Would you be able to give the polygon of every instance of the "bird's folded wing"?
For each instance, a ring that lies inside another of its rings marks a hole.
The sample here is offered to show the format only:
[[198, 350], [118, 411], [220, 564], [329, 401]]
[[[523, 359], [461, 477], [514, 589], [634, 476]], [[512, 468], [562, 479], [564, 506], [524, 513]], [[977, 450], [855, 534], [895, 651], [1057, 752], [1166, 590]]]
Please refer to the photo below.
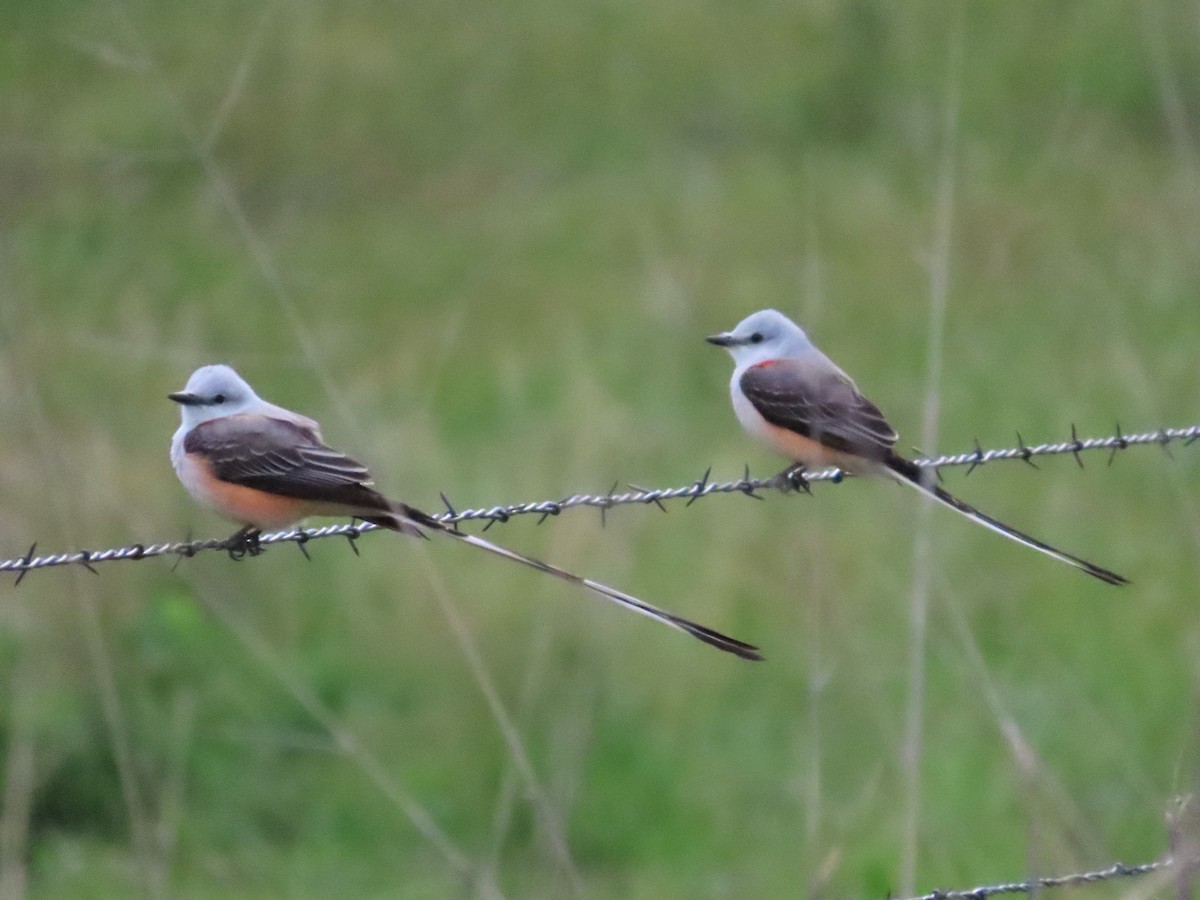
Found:
[[882, 461], [887, 459], [898, 436], [878, 408], [861, 394], [850, 380], [833, 365], [822, 360], [811, 362], [799, 359], [784, 359], [765, 362], [747, 369], [740, 378], [739, 385], [747, 398], [767, 421], [776, 426], [788, 429], [836, 450]]
[[281, 495], [320, 502], [355, 504], [374, 492], [370, 490], [371, 476], [366, 466], [323, 444], [311, 429], [287, 420], [256, 414], [239, 414], [210, 420], [193, 428], [184, 439], [184, 451], [206, 460], [215, 477], [223, 481]]

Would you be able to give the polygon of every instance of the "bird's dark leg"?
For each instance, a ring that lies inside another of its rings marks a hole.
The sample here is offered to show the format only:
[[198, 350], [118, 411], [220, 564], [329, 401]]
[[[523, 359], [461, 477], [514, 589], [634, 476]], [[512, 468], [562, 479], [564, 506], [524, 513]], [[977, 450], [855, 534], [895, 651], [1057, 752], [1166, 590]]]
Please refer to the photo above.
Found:
[[259, 540], [262, 530], [250, 525], [245, 525], [229, 538], [226, 542], [226, 548], [231, 559], [239, 560], [248, 555], [253, 557], [261, 554], [264, 550]]
[[774, 479], [783, 491], [791, 490], [800, 491], [811, 494], [811, 489], [808, 481], [804, 474], [807, 467], [802, 463], [795, 463], [778, 474]]

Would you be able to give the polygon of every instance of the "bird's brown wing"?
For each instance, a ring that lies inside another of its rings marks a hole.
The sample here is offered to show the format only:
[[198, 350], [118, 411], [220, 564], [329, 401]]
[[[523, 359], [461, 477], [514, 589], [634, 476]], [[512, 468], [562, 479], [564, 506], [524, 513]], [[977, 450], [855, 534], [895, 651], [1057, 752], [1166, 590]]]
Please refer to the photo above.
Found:
[[292, 498], [345, 505], [349, 507], [386, 508], [386, 501], [370, 487], [371, 477], [366, 467], [353, 459], [325, 445], [313, 430], [294, 422], [257, 414], [238, 414], [210, 420], [195, 427], [184, 438], [184, 451], [207, 460], [214, 476], [222, 481]]
[[834, 450], [882, 461], [888, 459], [898, 436], [878, 408], [861, 394], [853, 383], [831, 364], [822, 359], [811, 362], [798, 359], [770, 361], [748, 368], [740, 378], [739, 384], [745, 396], [770, 424], [796, 432]]

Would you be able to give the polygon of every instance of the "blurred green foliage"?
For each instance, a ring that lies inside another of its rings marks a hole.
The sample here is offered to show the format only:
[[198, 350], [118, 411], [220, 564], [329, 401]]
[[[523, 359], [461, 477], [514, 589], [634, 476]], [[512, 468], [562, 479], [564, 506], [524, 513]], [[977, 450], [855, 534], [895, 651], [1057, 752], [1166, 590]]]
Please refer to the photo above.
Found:
[[[742, 436], [727, 405], [728, 360], [700, 339], [767, 305], [793, 314], [914, 442], [925, 406], [931, 272], [949, 274], [938, 450], [1049, 438], [1196, 422], [1200, 200], [1195, 124], [1200, 105], [1200, 19], [1187, 3], [737, 3], [612, 0], [436, 3], [29, 0], [7, 4], [0, 77], [0, 555], [208, 535], [230, 528], [189, 504], [165, 459], [177, 413], [165, 399], [199, 363], [230, 361], [268, 398], [321, 418], [328, 440], [372, 464], [382, 489], [420, 505], [480, 505], [605, 490], [615, 481], [667, 486], [781, 465]], [[769, 662], [752, 667], [459, 546], [364, 539], [360, 559], [336, 542], [313, 544], [311, 564], [287, 547], [239, 564], [215, 557], [40, 574], [0, 591], [0, 889], [37, 897], [182, 896], [568, 896], [610, 897], [877, 896], [902, 888], [910, 783], [902, 757], [909, 690], [914, 497], [860, 481], [800, 499], [714, 499], [668, 514], [641, 508], [505, 525], [488, 534], [764, 646]], [[936, 512], [913, 888], [958, 887], [1155, 857], [1164, 849], [1163, 809], [1195, 783], [1200, 466], [1194, 449], [1130, 451], [1111, 465], [996, 466], [947, 484], [1003, 519], [1132, 577], [1132, 587], [1114, 591]], [[463, 616], [537, 777], [526, 783], [437, 598]], [[460, 874], [404, 814], [398, 791], [420, 804], [471, 864]], [[933, 258], [937, 184], [953, 176], [950, 256]], [[539, 793], [557, 810], [572, 860], [566, 865], [537, 810]]]

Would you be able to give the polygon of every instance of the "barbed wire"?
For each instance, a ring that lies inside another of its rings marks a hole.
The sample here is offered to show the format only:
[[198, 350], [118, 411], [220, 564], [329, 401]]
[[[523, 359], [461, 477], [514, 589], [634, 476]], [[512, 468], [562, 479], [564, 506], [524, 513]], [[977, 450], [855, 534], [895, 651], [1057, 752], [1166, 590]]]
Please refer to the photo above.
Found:
[[1169, 869], [1176, 864], [1171, 856], [1156, 861], [1135, 865], [1128, 865], [1118, 862], [1104, 869], [1061, 876], [1049, 876], [1036, 878], [1021, 882], [1006, 883], [963, 890], [933, 891], [927, 894], [908, 898], [904, 900], [984, 900], [993, 896], [1018, 893], [1032, 894], [1038, 891], [1051, 888], [1087, 886], [1116, 879], [1141, 876]]
[[1169, 852], [1156, 861], [1132, 865], [1116, 862], [1103, 869], [1058, 876], [1043, 876], [1022, 881], [983, 886], [965, 890], [935, 890], [924, 895], [909, 897], [904, 900], [986, 900], [994, 896], [1019, 893], [1032, 894], [1045, 889], [1089, 886], [1118, 879], [1142, 876], [1159, 872], [1174, 875], [1178, 900], [1191, 900], [1190, 884], [1200, 862], [1200, 845], [1196, 840], [1200, 833], [1200, 809], [1193, 793], [1175, 797], [1164, 818], [1168, 829]]
[[[629, 490], [617, 493], [618, 482], [606, 494], [574, 494], [559, 500], [544, 500], [480, 508], [455, 509], [445, 494], [440, 494], [446, 510], [432, 517], [452, 526], [466, 521], [485, 521], [484, 529], [522, 515], [538, 515], [539, 522], [575, 507], [597, 508], [603, 521], [609, 508], [630, 504], [653, 504], [666, 511], [665, 501], [686, 500], [689, 507], [694, 501], [718, 494], [742, 494], [761, 501], [763, 490], [808, 491], [810, 484], [842, 482], [845, 473], [835, 468], [804, 472], [802, 478], [787, 470], [768, 478], [752, 478], [747, 465], [742, 478], [731, 481], [710, 481], [711, 467], [695, 482], [680, 487], [649, 489], [629, 484]], [[917, 458], [912, 461], [919, 467], [937, 469], [968, 465], [967, 476], [978, 467], [995, 462], [1020, 460], [1036, 468], [1035, 457], [1071, 454], [1082, 469], [1084, 453], [1108, 449], [1110, 466], [1118, 452], [1137, 446], [1158, 445], [1169, 455], [1172, 442], [1188, 446], [1200, 439], [1200, 424], [1125, 435], [1117, 425], [1114, 434], [1097, 438], [1080, 438], [1073, 424], [1069, 441], [1028, 445], [1018, 432], [1016, 447], [985, 449], [976, 441], [974, 450], [956, 454]], [[125, 560], [140, 560], [163, 556], [189, 558], [206, 551], [223, 550], [236, 559], [246, 554], [247, 544], [242, 536], [224, 538], [135, 544], [95, 551], [85, 549], [37, 556], [35, 542], [23, 556], [0, 560], [0, 573], [17, 573], [17, 584], [32, 570], [78, 564], [96, 573], [95, 564]], [[294, 529], [262, 534], [257, 541], [262, 546], [286, 542], [296, 543], [307, 556], [304, 545], [313, 540], [338, 536], [346, 538], [357, 555], [357, 538], [380, 527], [367, 522], [350, 522], [315, 528]]]

